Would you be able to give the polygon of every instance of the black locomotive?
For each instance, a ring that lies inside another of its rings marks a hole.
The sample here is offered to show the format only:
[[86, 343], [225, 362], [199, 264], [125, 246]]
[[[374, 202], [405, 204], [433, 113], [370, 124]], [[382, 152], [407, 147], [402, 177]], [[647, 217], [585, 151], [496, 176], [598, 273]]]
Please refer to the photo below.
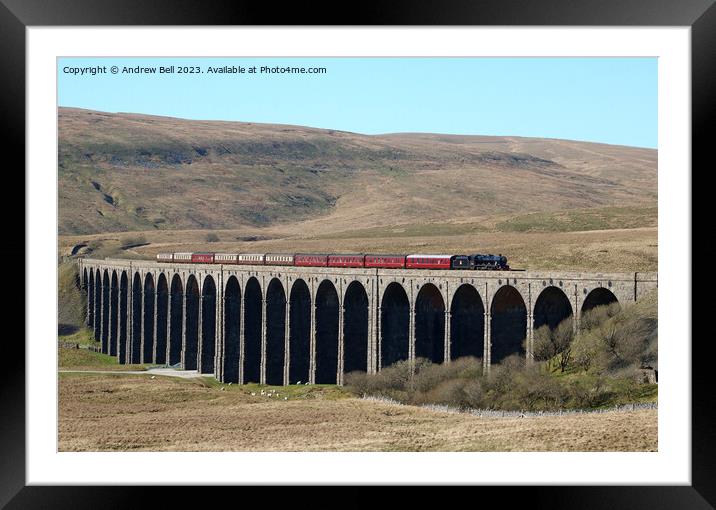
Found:
[[507, 258], [501, 255], [483, 254], [474, 254], [472, 255], [461, 255], [452, 257], [451, 266], [452, 269], [492, 270], [511, 270], [507, 262]]

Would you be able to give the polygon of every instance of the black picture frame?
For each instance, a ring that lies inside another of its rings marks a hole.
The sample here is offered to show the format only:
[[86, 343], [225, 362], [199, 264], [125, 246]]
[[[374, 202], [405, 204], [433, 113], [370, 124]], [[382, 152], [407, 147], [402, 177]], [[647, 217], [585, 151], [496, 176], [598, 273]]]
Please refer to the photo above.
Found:
[[[692, 168], [711, 166], [712, 143], [707, 134], [709, 122], [715, 113], [714, 90], [716, 82], [716, 7], [713, 0], [508, 0], [469, 0], [366, 2], [337, 9], [338, 4], [319, 1], [287, 3], [278, 8], [271, 2], [247, 2], [220, 0], [124, 0], [0, 0], [0, 98], [3, 143], [21, 158], [18, 165], [24, 165], [25, 127], [25, 29], [30, 26], [148, 25], [372, 25], [635, 26], [691, 26], [692, 47]], [[479, 502], [487, 505], [486, 490], [513, 506], [564, 508], [713, 508], [716, 503], [716, 462], [714, 416], [715, 399], [710, 382], [710, 336], [703, 342], [692, 342], [692, 484], [688, 486], [651, 486], [487, 487], [479, 488]], [[23, 346], [16, 342], [3, 350], [5, 378], [0, 388], [0, 470], [1, 476], [0, 505], [9, 508], [125, 508], [147, 498], [146, 487], [41, 487], [25, 485], [25, 354]], [[353, 487], [353, 495], [341, 498], [352, 506], [368, 506], [377, 501], [367, 493], [372, 489]], [[693, 318], [708, 317], [707, 309], [714, 302], [713, 298], [701, 301], [693, 298]], [[415, 488], [402, 495], [402, 506], [425, 497], [422, 489]], [[178, 500], [185, 489], [173, 487], [171, 499]]]

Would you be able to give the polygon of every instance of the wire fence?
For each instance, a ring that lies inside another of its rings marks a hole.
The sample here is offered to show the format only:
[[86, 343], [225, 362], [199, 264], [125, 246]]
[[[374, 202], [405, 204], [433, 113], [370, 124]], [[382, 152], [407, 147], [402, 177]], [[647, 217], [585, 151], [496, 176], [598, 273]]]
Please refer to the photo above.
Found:
[[[658, 409], [658, 403], [654, 402], [646, 403], [632, 403], [608, 408], [598, 409], [572, 409], [545, 411], [514, 411], [487, 409], [464, 409], [438, 404], [424, 404], [417, 407], [435, 411], [459, 414], [468, 414], [480, 417], [508, 417], [515, 418], [549, 416], [561, 416], [591, 414], [597, 414], [619, 412], [630, 412], [639, 410], [654, 409]], [[408, 405], [388, 397], [364, 396], [361, 399], [403, 406]]]

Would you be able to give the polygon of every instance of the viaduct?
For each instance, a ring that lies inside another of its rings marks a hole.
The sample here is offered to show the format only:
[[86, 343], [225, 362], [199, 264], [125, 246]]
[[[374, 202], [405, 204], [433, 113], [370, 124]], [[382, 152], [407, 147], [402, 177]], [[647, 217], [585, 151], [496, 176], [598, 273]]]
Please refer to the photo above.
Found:
[[594, 273], [513, 271], [455, 271], [365, 269], [163, 263], [151, 261], [79, 259], [80, 284], [87, 297], [86, 319], [105, 353], [117, 357], [120, 363], [180, 364], [182, 368], [212, 375], [223, 382], [283, 385], [301, 382], [342, 384], [346, 373], [357, 370], [372, 373], [398, 361], [423, 357], [440, 364], [465, 355], [482, 358], [485, 368], [516, 352], [533, 359], [534, 330], [545, 324], [553, 327], [571, 315], [574, 328], [578, 328], [581, 314], [593, 307], [613, 302], [630, 303], [657, 286], [657, 273]]

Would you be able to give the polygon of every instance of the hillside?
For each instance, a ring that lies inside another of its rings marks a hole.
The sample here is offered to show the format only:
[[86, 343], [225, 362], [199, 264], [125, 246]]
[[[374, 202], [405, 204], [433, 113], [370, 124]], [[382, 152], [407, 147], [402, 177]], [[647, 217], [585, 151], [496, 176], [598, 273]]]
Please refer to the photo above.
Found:
[[115, 114], [60, 107], [58, 117], [59, 233], [64, 235], [130, 231], [287, 228], [314, 235], [334, 234], [358, 229], [434, 223], [464, 223], [480, 218], [497, 218], [514, 232], [522, 227], [508, 224], [512, 215], [538, 222], [530, 215], [575, 209], [586, 210], [616, 206], [644, 207], [649, 209], [649, 221], [628, 226], [654, 226], [657, 185], [657, 154], [655, 150], [561, 140], [511, 137], [462, 136], [410, 133], [370, 136], [353, 133], [296, 126], [214, 121], [194, 121], [134, 114]]

